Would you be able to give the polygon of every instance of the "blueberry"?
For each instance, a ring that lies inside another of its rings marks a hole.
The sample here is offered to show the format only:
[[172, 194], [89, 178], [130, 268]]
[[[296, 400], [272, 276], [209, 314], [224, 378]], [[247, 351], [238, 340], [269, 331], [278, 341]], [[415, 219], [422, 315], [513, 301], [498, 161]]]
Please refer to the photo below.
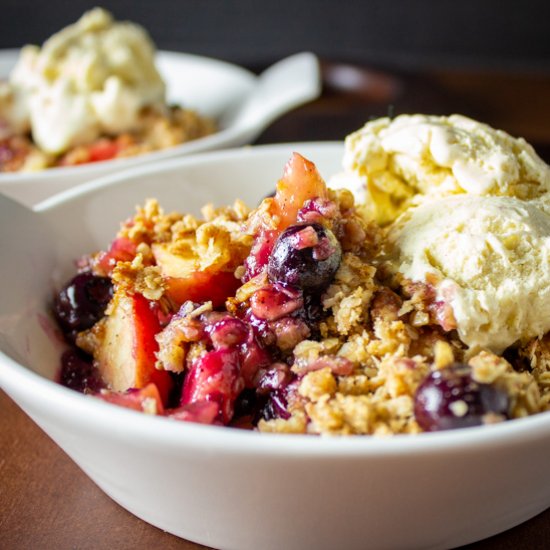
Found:
[[286, 397], [283, 391], [279, 390], [270, 393], [267, 398], [265, 404], [258, 415], [265, 420], [270, 420], [280, 418], [285, 420], [289, 419], [291, 415], [287, 409], [288, 406]]
[[59, 293], [54, 300], [54, 312], [60, 326], [70, 340], [74, 340], [77, 333], [92, 327], [97, 321], [103, 317], [106, 308], [112, 297], [112, 284], [110, 278], [96, 276], [89, 272], [77, 274]]
[[315, 326], [321, 321], [328, 316], [328, 311], [323, 309], [321, 302], [321, 297], [317, 294], [306, 294], [304, 297], [304, 305], [302, 313], [303, 318], [310, 327]]
[[433, 371], [425, 378], [416, 391], [414, 402], [414, 411], [416, 419], [421, 428], [426, 431], [435, 431], [476, 426], [482, 424], [484, 415], [491, 413], [507, 418], [509, 406], [509, 398], [506, 392], [492, 385], [477, 382], [472, 378], [471, 369], [467, 364], [454, 363], [444, 368]]
[[340, 264], [342, 252], [339, 242], [333, 233], [328, 229], [317, 223], [290, 226], [279, 236], [269, 258], [267, 271], [270, 282], [287, 284], [298, 288], [305, 292], [319, 292], [327, 287], [331, 282]]
[[93, 364], [92, 358], [80, 350], [76, 349], [69, 349], [62, 354], [60, 380], [61, 384], [74, 390], [84, 393], [90, 392], [95, 393], [104, 387], [98, 370]]
[[257, 396], [255, 390], [250, 388], [245, 388], [237, 398], [235, 402], [235, 411], [234, 416], [237, 418], [244, 416], [252, 416], [256, 412], [257, 402]]

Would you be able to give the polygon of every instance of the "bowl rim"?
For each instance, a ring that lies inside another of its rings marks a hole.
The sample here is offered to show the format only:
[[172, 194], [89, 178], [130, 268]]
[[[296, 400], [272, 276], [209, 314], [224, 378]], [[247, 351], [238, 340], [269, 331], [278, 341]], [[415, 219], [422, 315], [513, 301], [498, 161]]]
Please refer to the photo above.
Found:
[[[184, 155], [191, 154], [198, 150], [200, 152], [225, 146], [227, 142], [247, 133], [248, 128], [229, 125], [213, 134], [170, 147], [134, 156], [72, 166], [54, 167], [35, 172], [0, 173], [0, 188], [8, 188], [42, 181], [46, 186], [49, 181], [61, 178], [85, 177], [89, 180], [96, 179], [109, 170], [119, 171]], [[221, 59], [170, 50], [157, 50], [156, 54], [157, 60], [184, 60], [201, 63], [201, 65], [232, 72], [252, 87], [259, 77], [251, 71], [239, 65]], [[0, 63], [12, 57], [15, 62], [21, 50], [17, 48], [0, 49]]]
[[[450, 452], [473, 452], [481, 449], [524, 444], [531, 441], [550, 437], [550, 411], [489, 426], [482, 426], [430, 433], [400, 434], [386, 437], [372, 436], [326, 436], [260, 433], [251, 430], [194, 424], [138, 413], [71, 390], [36, 373], [0, 351], [0, 385], [16, 402], [33, 400], [52, 414], [64, 415], [71, 410], [71, 422], [78, 423], [79, 428], [99, 433], [121, 435], [129, 441], [134, 438], [165, 448], [181, 449], [193, 447], [239, 454], [246, 452], [260, 456], [282, 456], [330, 458], [339, 457], [355, 458], [371, 456], [431, 455]], [[235, 149], [207, 152], [196, 155], [171, 159], [125, 170], [71, 188], [39, 203], [33, 210], [46, 214], [76, 199], [139, 176], [235, 159], [274, 154], [303, 149], [338, 152], [343, 149], [343, 142], [293, 142], [271, 145], [248, 146]]]

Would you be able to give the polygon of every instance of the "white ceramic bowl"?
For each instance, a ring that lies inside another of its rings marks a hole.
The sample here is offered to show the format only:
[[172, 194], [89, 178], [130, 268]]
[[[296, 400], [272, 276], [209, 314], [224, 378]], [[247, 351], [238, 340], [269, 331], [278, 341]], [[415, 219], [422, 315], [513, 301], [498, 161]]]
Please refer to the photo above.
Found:
[[[220, 129], [217, 133], [170, 148], [134, 157], [107, 161], [71, 167], [60, 167], [32, 173], [0, 173], [0, 192], [30, 206], [44, 199], [75, 185], [116, 171], [151, 162], [199, 152], [236, 146], [250, 143], [272, 122], [284, 113], [308, 101], [315, 99], [320, 94], [321, 86], [318, 60], [313, 54], [305, 52], [294, 55], [278, 62], [258, 76], [240, 67], [219, 60], [179, 53], [162, 51], [157, 54], [157, 65], [167, 85], [167, 98], [169, 102], [194, 109], [203, 115], [212, 117], [219, 123]], [[17, 59], [19, 50], [0, 50], [0, 79], [6, 78]]]
[[326, 177], [340, 169], [341, 144], [293, 144], [210, 153], [138, 168], [68, 191], [39, 205], [33, 214], [5, 198], [0, 201], [0, 276], [3, 286], [0, 315], [0, 386], [30, 415], [108, 495], [137, 516], [175, 535], [217, 548], [246, 549], [344, 549], [450, 548], [490, 536], [532, 517], [550, 505], [550, 485], [546, 477], [550, 460], [550, 413], [495, 425], [445, 432], [381, 439], [365, 437], [331, 438], [263, 434], [227, 428], [188, 424], [136, 413], [72, 391], [53, 382], [59, 361], [60, 346], [52, 336], [53, 328], [48, 309], [54, 287], [71, 276], [75, 257], [108, 244], [121, 221], [133, 213], [134, 205], [156, 195], [167, 210], [197, 211], [207, 200], [224, 205], [238, 196], [253, 204], [272, 189], [292, 151], [297, 150], [314, 161]]

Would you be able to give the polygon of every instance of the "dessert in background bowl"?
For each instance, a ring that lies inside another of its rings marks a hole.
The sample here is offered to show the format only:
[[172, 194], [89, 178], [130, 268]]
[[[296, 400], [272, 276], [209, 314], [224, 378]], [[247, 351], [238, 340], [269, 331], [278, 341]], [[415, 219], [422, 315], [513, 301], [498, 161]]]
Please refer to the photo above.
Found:
[[[79, 187], [41, 204], [33, 213], [4, 199], [0, 203], [2, 224], [10, 229], [2, 232], [2, 255], [14, 259], [2, 265], [2, 280], [12, 289], [3, 299], [0, 311], [1, 385], [91, 477], [108, 494], [134, 514], [167, 531], [212, 547], [265, 548], [337, 548], [453, 547], [471, 542], [514, 526], [546, 508], [550, 502], [550, 489], [543, 480], [550, 455], [550, 416], [548, 412], [497, 423], [434, 433], [398, 434], [391, 437], [333, 437], [259, 432], [205, 425], [136, 412], [69, 389], [56, 382], [60, 357], [66, 344], [57, 336], [51, 311], [52, 293], [75, 275], [74, 260], [89, 251], [104, 250], [129, 214], [128, 205], [143, 204], [153, 196], [169, 210], [192, 213], [190, 229], [202, 206], [212, 201], [219, 209], [239, 197], [253, 207], [271, 192], [293, 150], [314, 162], [321, 175], [339, 172], [344, 151], [341, 144], [291, 144], [212, 153], [142, 167]], [[370, 342], [390, 344], [394, 338], [387, 324], [397, 322], [385, 316], [387, 304], [395, 315], [416, 319], [414, 329], [422, 334], [431, 324], [439, 338], [453, 340], [452, 357], [468, 363], [469, 358], [453, 355], [467, 352], [454, 327], [439, 325], [438, 308], [421, 313], [422, 293], [400, 312], [378, 281], [379, 300], [362, 296], [378, 332], [370, 333], [370, 319], [363, 319]], [[319, 223], [343, 241], [337, 228], [309, 218], [305, 230], [280, 252], [291, 256], [328, 236], [312, 224]], [[440, 355], [424, 362], [433, 374], [427, 381], [435, 388], [451, 385], [442, 368], [452, 359], [447, 346], [431, 342]], [[360, 391], [375, 391], [382, 378], [373, 377], [377, 364], [367, 365]], [[240, 334], [240, 330], [224, 332], [205, 327], [213, 346]], [[308, 279], [292, 275], [284, 284], [310, 288]], [[406, 391], [406, 377], [395, 377], [390, 391]], [[452, 416], [460, 418], [469, 401], [450, 406]], [[335, 222], [346, 210], [339, 199], [338, 213], [328, 207], [322, 217], [332, 210]], [[461, 379], [455, 387], [470, 391], [476, 385]], [[277, 280], [281, 275], [275, 257], [269, 270]], [[318, 386], [312, 383], [306, 396], [313, 404]], [[391, 283], [393, 272], [385, 268], [379, 279]], [[154, 278], [144, 277], [142, 283], [155, 293]], [[408, 329], [393, 324], [395, 337], [409, 333]], [[329, 237], [319, 256], [336, 247]], [[330, 371], [335, 381], [345, 380], [347, 373]], [[228, 411], [214, 398], [216, 416]], [[294, 225], [287, 209], [276, 216]], [[400, 278], [387, 288], [399, 296]], [[403, 373], [421, 368], [405, 361]], [[374, 356], [384, 351], [374, 345], [366, 350]], [[320, 208], [303, 210], [318, 216]], [[355, 219], [349, 211], [340, 220]], [[440, 506], [442, 497], [454, 505]], [[460, 378], [465, 368], [452, 371]], [[149, 398], [147, 412], [155, 412]], [[326, 274], [334, 277], [328, 261]], [[204, 253], [201, 262], [214, 258]], [[8, 237], [16, 231], [17, 242]], [[323, 372], [315, 369], [303, 376]], [[289, 292], [289, 303], [297, 298]], [[322, 404], [331, 401], [320, 395]]]
[[95, 8], [47, 40], [42, 47], [26, 46], [19, 52], [9, 50], [0, 52], [0, 84], [0, 191], [29, 205], [79, 182], [140, 163], [198, 151], [244, 144], [252, 140], [273, 120], [287, 110], [316, 97], [320, 91], [317, 60], [310, 54], [298, 54], [276, 64], [258, 77], [241, 68], [220, 61], [169, 52], [157, 52], [145, 29], [133, 23], [116, 21], [103, 9]]
[[110, 14], [101, 8], [95, 8], [85, 14], [75, 23], [60, 31], [47, 40], [41, 48], [29, 45], [24, 47], [8, 81], [0, 86], [0, 133], [1, 143], [0, 172], [18, 172], [37, 171], [56, 166], [69, 166], [137, 155], [175, 145], [205, 136], [216, 131], [215, 122], [181, 106], [168, 106], [166, 99], [166, 86], [155, 64], [155, 48], [144, 28], [129, 22], [116, 22]]

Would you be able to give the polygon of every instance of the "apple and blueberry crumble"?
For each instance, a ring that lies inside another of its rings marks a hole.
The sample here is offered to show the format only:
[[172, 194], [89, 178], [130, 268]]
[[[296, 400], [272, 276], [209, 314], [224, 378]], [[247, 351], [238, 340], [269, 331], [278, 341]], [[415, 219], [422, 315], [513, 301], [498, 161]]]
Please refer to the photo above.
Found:
[[543, 336], [520, 342], [501, 353], [469, 346], [460, 339], [452, 309], [436, 294], [433, 283], [413, 281], [391, 267], [387, 250], [388, 229], [363, 216], [349, 190], [328, 188], [312, 162], [295, 153], [288, 163], [274, 193], [251, 210], [239, 199], [230, 207], [204, 206], [201, 219], [189, 214], [167, 213], [152, 198], [123, 224], [108, 249], [82, 257], [77, 263], [78, 273], [56, 295], [52, 309], [70, 347], [62, 357], [61, 382], [68, 387], [132, 409], [177, 420], [255, 429], [264, 432], [316, 434], [409, 434], [487, 424], [538, 413], [550, 409], [550, 339]]

